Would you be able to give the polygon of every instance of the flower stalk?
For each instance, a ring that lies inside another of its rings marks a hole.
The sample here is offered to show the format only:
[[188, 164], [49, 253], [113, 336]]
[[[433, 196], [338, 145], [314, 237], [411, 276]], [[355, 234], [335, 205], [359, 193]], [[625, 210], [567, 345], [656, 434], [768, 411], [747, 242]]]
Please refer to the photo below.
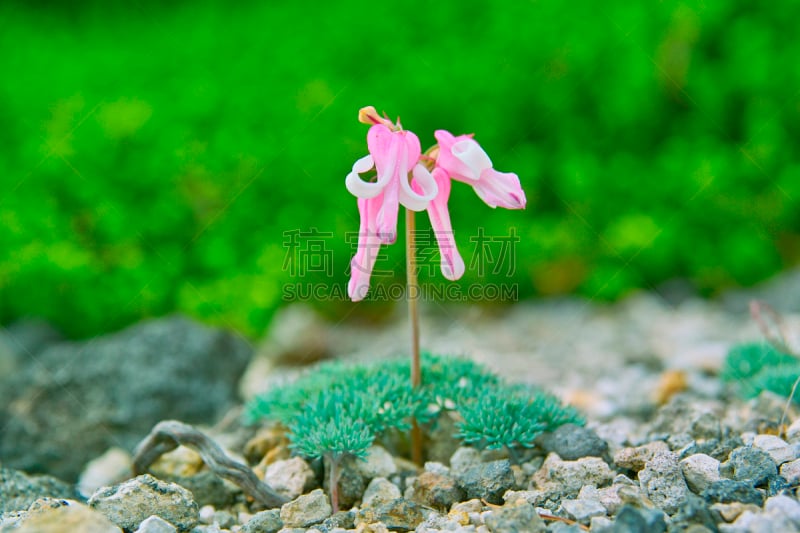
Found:
[[[412, 359], [411, 366], [411, 381], [413, 389], [421, 386], [420, 340], [419, 325], [419, 311], [418, 307], [419, 289], [416, 262], [415, 219], [414, 211], [406, 208], [406, 259], [407, 281], [406, 293], [407, 297], [409, 322], [410, 326], [411, 354]], [[416, 419], [412, 419], [411, 448], [412, 461], [419, 465], [423, 465], [422, 434]]]

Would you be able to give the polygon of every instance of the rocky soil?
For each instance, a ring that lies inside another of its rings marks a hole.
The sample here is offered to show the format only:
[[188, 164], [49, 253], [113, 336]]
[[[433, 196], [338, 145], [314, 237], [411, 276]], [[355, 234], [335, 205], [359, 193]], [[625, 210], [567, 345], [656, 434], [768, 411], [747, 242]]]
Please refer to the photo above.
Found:
[[[741, 400], [719, 380], [718, 372], [729, 347], [763, 337], [746, 308], [750, 298], [763, 299], [784, 314], [785, 329], [796, 347], [800, 331], [800, 272], [793, 272], [757, 289], [727, 294], [713, 301], [697, 299], [677, 285], [657, 292], [637, 294], [611, 306], [576, 299], [524, 302], [502, 309], [427, 304], [423, 309], [422, 344], [431, 351], [473, 358], [511, 380], [540, 384], [581, 409], [588, 421], [586, 427], [566, 426], [542, 438], [518, 463], [501, 453], [462, 447], [446, 436], [428, 443], [428, 461], [422, 468], [376, 444], [366, 460], [346, 463], [340, 484], [342, 511], [333, 513], [322, 463], [291, 456], [284, 434], [276, 429], [243, 427], [240, 421], [241, 403], [275, 382], [289, 378], [309, 362], [332, 357], [360, 360], [403, 353], [407, 334], [403, 310], [381, 327], [323, 320], [306, 306], [292, 305], [277, 315], [266, 337], [254, 346], [238, 335], [173, 316], [137, 324], [121, 332], [82, 342], [68, 342], [44, 322], [22, 321], [0, 330], [0, 532], [279, 532], [347, 532], [418, 531], [505, 532], [800, 531], [800, 413], [789, 409], [786, 430], [778, 437], [785, 400], [765, 393], [752, 400]], [[170, 446], [139, 475], [134, 475], [133, 451], [157, 423], [170, 418], [195, 425], [230, 458], [244, 465], [288, 502], [270, 509], [234, 479], [222, 477], [213, 457], [196, 446]]]

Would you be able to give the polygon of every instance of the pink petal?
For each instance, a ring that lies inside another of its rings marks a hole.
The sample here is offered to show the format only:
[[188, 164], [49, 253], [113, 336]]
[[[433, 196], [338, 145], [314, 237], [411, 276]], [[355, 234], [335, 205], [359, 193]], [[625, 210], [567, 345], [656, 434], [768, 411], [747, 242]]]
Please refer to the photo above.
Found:
[[412, 173], [413, 177], [412, 182], [409, 186], [408, 180], [400, 180], [401, 187], [400, 194], [400, 203], [413, 211], [420, 211], [426, 209], [431, 201], [435, 198], [438, 192], [438, 188], [436, 183], [430, 172], [421, 163], [414, 166]]
[[479, 179], [480, 172], [476, 172], [454, 153], [454, 147], [458, 144], [468, 141], [475, 142], [469, 135], [463, 135], [456, 137], [445, 130], [438, 130], [434, 133], [439, 145], [439, 154], [437, 158], [436, 165], [442, 168], [449, 174], [451, 178], [471, 184]]
[[358, 198], [358, 207], [360, 215], [360, 222], [358, 246], [357, 251], [351, 262], [351, 277], [348, 284], [348, 294], [352, 301], [360, 301], [366, 296], [369, 290], [371, 274], [380, 249], [381, 243], [375, 232], [376, 224], [375, 217], [378, 209], [383, 199], [379, 196], [371, 199]]
[[432, 174], [438, 188], [438, 194], [430, 203], [427, 208], [432, 228], [436, 237], [440, 252], [442, 273], [448, 280], [456, 280], [463, 276], [465, 269], [465, 264], [457, 249], [447, 204], [449, 199], [451, 187], [450, 179], [445, 171], [440, 168], [435, 168]]
[[499, 207], [510, 209], [524, 209], [526, 205], [526, 199], [525, 194], [521, 187], [519, 179], [516, 174], [499, 172], [490, 168], [484, 170], [481, 174], [480, 178], [473, 186], [475, 191], [482, 200], [492, 208]]
[[399, 192], [400, 188], [397, 176], [394, 176], [385, 189], [383, 195], [383, 201], [377, 213], [376, 224], [376, 228], [377, 236], [383, 244], [391, 244], [395, 242], [397, 237], [397, 225], [399, 206]]

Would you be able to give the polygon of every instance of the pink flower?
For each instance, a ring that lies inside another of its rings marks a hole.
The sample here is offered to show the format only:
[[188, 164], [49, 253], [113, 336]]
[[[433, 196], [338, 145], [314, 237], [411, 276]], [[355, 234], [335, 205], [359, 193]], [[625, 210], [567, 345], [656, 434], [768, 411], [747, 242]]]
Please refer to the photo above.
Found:
[[458, 251], [454, 237], [448, 208], [448, 204], [451, 188], [451, 179], [442, 168], [436, 167], [432, 174], [438, 188], [438, 194], [430, 203], [427, 209], [432, 228], [436, 237], [440, 252], [442, 272], [445, 278], [453, 281], [458, 279], [465, 273], [465, 264]]
[[[381, 244], [391, 244], [396, 240], [398, 211], [400, 204], [414, 211], [424, 210], [439, 191], [430, 172], [419, 162], [421, 151], [419, 139], [413, 132], [402, 130], [394, 130], [382, 122], [371, 126], [367, 136], [369, 154], [355, 162], [345, 181], [347, 189], [358, 198], [358, 206], [361, 219], [357, 252], [351, 261], [351, 277], [348, 287], [348, 294], [354, 302], [364, 298], [369, 288], [370, 276]], [[363, 181], [360, 175], [374, 169], [377, 174], [375, 181]], [[409, 173], [414, 178], [409, 182]]]
[[454, 136], [445, 130], [436, 130], [435, 136], [439, 144], [436, 166], [432, 174], [438, 187], [438, 193], [427, 209], [432, 227], [440, 250], [442, 274], [449, 280], [457, 280], [464, 274], [465, 268], [464, 262], [458, 251], [455, 241], [447, 205], [451, 188], [450, 180], [455, 179], [472, 185], [479, 197], [492, 208], [499, 206], [511, 209], [523, 209], [527, 201], [516, 174], [495, 171], [489, 157], [476, 141], [469, 135]]
[[493, 208], [500, 206], [509, 209], [524, 209], [526, 204], [526, 198], [517, 175], [513, 173], [504, 173], [494, 170], [491, 160], [486, 153], [470, 135], [463, 135], [456, 137], [444, 130], [436, 130], [435, 135], [440, 148], [436, 166], [443, 169], [451, 178], [472, 185], [479, 197], [488, 205]]

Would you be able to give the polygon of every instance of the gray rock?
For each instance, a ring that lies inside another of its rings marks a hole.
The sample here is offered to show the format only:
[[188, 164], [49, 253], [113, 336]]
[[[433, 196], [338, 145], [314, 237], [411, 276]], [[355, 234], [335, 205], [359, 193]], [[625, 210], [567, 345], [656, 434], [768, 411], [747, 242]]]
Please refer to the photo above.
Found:
[[100, 455], [113, 445], [131, 450], [156, 423], [166, 418], [173, 418], [188, 422], [213, 422], [237, 402], [235, 386], [250, 356], [251, 350], [244, 340], [224, 331], [209, 328], [180, 317], [169, 317], [138, 324], [120, 332], [84, 342], [60, 343], [47, 347], [37, 356], [38, 364], [28, 366], [13, 376], [0, 376], [0, 390], [5, 390], [11, 399], [9, 419], [0, 437], [0, 454], [6, 465], [30, 472], [46, 472], [70, 481], [76, 480], [86, 462]]
[[646, 463], [657, 453], [665, 451], [669, 451], [669, 447], [665, 441], [656, 440], [637, 447], [622, 448], [615, 453], [613, 459], [615, 464], [620, 467], [637, 472], [643, 469]]
[[625, 505], [617, 515], [612, 528], [603, 531], [603, 533], [662, 533], [666, 531], [667, 527], [664, 513], [657, 509], [639, 508], [629, 505]]
[[198, 507], [189, 491], [179, 485], [162, 481], [146, 474], [111, 487], [100, 488], [90, 499], [88, 505], [102, 513], [114, 523], [126, 530], [134, 530], [146, 519], [154, 515], [163, 519], [182, 530], [189, 530], [198, 522], [199, 512]]
[[720, 462], [709, 455], [703, 454], [694, 454], [680, 461], [681, 468], [686, 481], [690, 489], [694, 492], [698, 494], [702, 493], [710, 484], [721, 479], [719, 471], [720, 466]]
[[553, 452], [565, 460], [575, 460], [585, 457], [603, 457], [608, 451], [608, 444], [597, 435], [593, 430], [572, 424], [566, 424], [559, 427], [552, 433], [545, 433], [537, 439], [537, 443], [548, 453]]
[[490, 503], [498, 504], [502, 502], [502, 497], [505, 492], [513, 487], [515, 483], [515, 479], [509, 460], [502, 460], [486, 463], [482, 463], [468, 468], [455, 477], [459, 487], [464, 490], [467, 498], [476, 498], [483, 499]]
[[293, 457], [289, 459], [276, 461], [268, 466], [263, 480], [276, 491], [290, 499], [294, 499], [308, 490], [315, 484], [316, 480], [315, 474], [308, 464], [301, 457]]
[[196, 503], [200, 506], [211, 505], [215, 507], [224, 507], [229, 505], [234, 502], [238, 494], [241, 494], [241, 490], [230, 482], [223, 479], [213, 472], [209, 470], [202, 470], [190, 476], [173, 475], [159, 475], [163, 480], [175, 483], [189, 490], [192, 494]]
[[413, 484], [414, 494], [413, 499], [419, 503], [426, 506], [441, 510], [447, 510], [454, 504], [463, 500], [465, 494], [454, 478], [450, 476], [430, 471], [426, 471], [416, 477]]
[[[767, 499], [764, 505], [764, 510], [766, 514], [776, 516], [785, 517], [791, 524], [794, 528], [800, 528], [800, 503], [794, 498], [784, 495], [777, 495]], [[783, 529], [787, 531], [790, 529]]]
[[0, 525], [0, 532], [37, 533], [57, 533], [70, 532], [93, 533], [122, 533], [122, 530], [100, 513], [76, 501], [45, 498], [36, 501], [30, 507], [27, 512], [21, 513], [17, 520], [11, 523]]
[[[796, 510], [788, 508], [788, 502], [784, 503], [779, 503], [773, 508], [762, 513], [755, 513], [750, 511], [746, 511], [740, 514], [738, 518], [730, 525], [724, 524], [719, 528], [724, 533], [776, 532], [785, 533], [791, 533], [800, 531], [800, 524], [795, 517]], [[794, 502], [796, 506], [798, 502]]]
[[597, 500], [587, 499], [566, 499], [561, 502], [561, 506], [564, 512], [571, 518], [581, 523], [588, 524], [591, 518], [595, 516], [605, 516], [607, 512], [606, 508]]
[[755, 435], [753, 442], [753, 447], [768, 453], [775, 463], [778, 466], [797, 458], [797, 450], [795, 446], [789, 444], [782, 439], [774, 435], [764, 434]]
[[[374, 445], [369, 448], [365, 459], [349, 456], [342, 459], [338, 485], [339, 489], [339, 502], [341, 507], [351, 506], [360, 501], [367, 485], [373, 478], [380, 477], [389, 478], [397, 472], [397, 467], [392, 456], [382, 446]], [[326, 460], [325, 465], [326, 471], [323, 481], [323, 487], [329, 491], [329, 475], [327, 470], [330, 466]]]
[[323, 521], [321, 525], [320, 529], [324, 531], [326, 530], [330, 531], [337, 528], [346, 530], [355, 528], [355, 512], [351, 511], [339, 511]]
[[647, 462], [644, 469], [639, 472], [638, 476], [642, 490], [654, 504], [669, 514], [674, 514], [686, 500], [689, 490], [681, 470], [676, 454], [672, 452], [660, 452]]
[[800, 479], [800, 459], [796, 459], [796, 460], [785, 463], [781, 465], [780, 470], [780, 474], [788, 483], [792, 484], [796, 484]]
[[549, 454], [540, 468], [531, 479], [531, 487], [541, 491], [556, 496], [577, 494], [583, 486], [590, 485], [597, 487], [602, 487], [610, 483], [614, 479], [614, 474], [606, 463], [602, 459], [592, 457], [580, 459], [576, 461], [564, 461], [554, 454]]
[[718, 519], [712, 511], [708, 503], [702, 498], [693, 494], [689, 494], [686, 500], [681, 506], [678, 512], [672, 516], [670, 530], [687, 530], [693, 526], [700, 526], [714, 532], [717, 528], [716, 523]]
[[135, 533], [176, 533], [177, 529], [170, 523], [157, 516], [152, 516], [141, 522], [141, 523]]
[[757, 486], [765, 483], [768, 479], [777, 475], [777, 466], [769, 454], [759, 449], [747, 446], [743, 446], [733, 450], [728, 461], [721, 464], [720, 471], [723, 476], [731, 478], [738, 481], [745, 481]]
[[399, 498], [388, 502], [384, 502], [374, 507], [367, 507], [361, 510], [357, 513], [355, 522], [357, 526], [360, 524], [373, 524], [378, 522], [382, 523], [389, 529], [395, 531], [405, 531], [414, 530], [424, 519], [422, 508], [417, 504], [401, 498]]
[[276, 533], [283, 528], [283, 523], [280, 516], [281, 511], [278, 509], [271, 509], [254, 514], [242, 527], [241, 533]]
[[285, 527], [293, 528], [295, 527], [300, 528], [307, 527], [320, 522], [332, 515], [332, 508], [327, 497], [321, 489], [315, 489], [309, 493], [283, 505], [280, 511], [280, 518]]
[[531, 504], [520, 503], [512, 505], [508, 505], [495, 509], [490, 513], [486, 515], [484, 521], [489, 530], [493, 533], [517, 533], [523, 531], [527, 533], [543, 533], [548, 530], [545, 524]]
[[451, 473], [455, 476], [481, 462], [481, 455], [479, 450], [471, 447], [459, 447], [450, 458], [450, 463]]
[[764, 499], [764, 494], [752, 486], [751, 482], [723, 479], [713, 483], [701, 494], [708, 502], [730, 503], [734, 502], [749, 503], [761, 506]]
[[384, 478], [379, 477], [373, 479], [366, 488], [362, 499], [362, 504], [364, 507], [369, 506], [376, 506], [382, 503], [395, 500], [401, 497], [400, 489], [396, 485]]
[[4, 334], [1, 337], [11, 350], [17, 353], [20, 358], [24, 360], [37, 355], [49, 346], [64, 341], [63, 335], [50, 324], [48, 322], [38, 319], [23, 319], [6, 326]]
[[[679, 442], [681, 446], [694, 439], [719, 439], [721, 435], [721, 424], [718, 417], [712, 413], [699, 407], [694, 403], [692, 398], [686, 395], [675, 395], [667, 404], [660, 408], [649, 428], [649, 433], [651, 440], [668, 439], [677, 446]], [[686, 436], [686, 442], [681, 443], [682, 435]]]
[[393, 474], [397, 472], [397, 468], [392, 455], [381, 446], [377, 445], [372, 445], [368, 450], [364, 460], [357, 459], [353, 459], [353, 468], [367, 481], [377, 477], [389, 478]]
[[78, 499], [79, 497], [73, 487], [51, 476], [39, 475], [32, 475], [6, 468], [0, 467], [0, 513], [26, 510], [38, 499], [47, 497], [58, 499]]

